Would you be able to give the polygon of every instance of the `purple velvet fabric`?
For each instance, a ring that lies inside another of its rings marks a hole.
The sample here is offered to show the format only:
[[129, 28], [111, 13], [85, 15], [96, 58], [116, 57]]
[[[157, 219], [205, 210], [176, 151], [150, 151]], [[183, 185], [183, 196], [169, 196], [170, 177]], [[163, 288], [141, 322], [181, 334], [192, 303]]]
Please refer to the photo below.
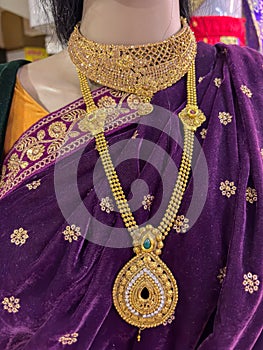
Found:
[[[174, 274], [179, 286], [179, 300], [172, 323], [143, 331], [141, 342], [137, 342], [137, 329], [121, 319], [112, 303], [112, 287], [118, 272], [133, 255], [128, 234], [117, 211], [101, 211], [100, 199], [111, 195], [104, 173], [99, 169], [98, 156], [93, 139], [79, 145], [75, 150], [61, 155], [59, 160], [44, 163], [4, 192], [5, 184], [8, 180], [8, 170], [1, 185], [0, 220], [0, 302], [12, 296], [19, 299], [18, 313], [9, 312], [0, 303], [0, 350], [57, 350], [65, 348], [80, 350], [144, 350], [148, 349], [163, 350], [253, 350], [262, 330], [262, 295], [263, 273], [262, 259], [263, 195], [262, 133], [263, 85], [262, 57], [253, 50], [219, 44], [214, 48], [199, 42], [197, 61], [198, 101], [208, 120], [197, 130], [192, 174], [178, 214], [189, 218], [189, 229], [184, 232], [171, 231], [165, 242], [162, 258]], [[113, 121], [106, 134], [118, 174], [137, 221], [141, 225], [152, 221], [155, 225], [163, 215], [162, 204], [177, 178], [173, 166], [179, 167], [182, 151], [175, 139], [180, 139], [177, 113], [184, 107], [186, 99], [186, 81], [184, 77], [178, 83], [154, 96], [153, 103], [167, 113], [159, 112], [126, 122]], [[83, 110], [83, 104], [80, 100], [56, 113], [56, 121], [71, 122], [65, 115], [75, 109]], [[44, 138], [38, 130], [48, 131], [51, 114], [31, 128], [31, 137]], [[63, 234], [67, 226], [73, 224], [80, 228], [82, 236], [70, 243]], [[15, 245], [9, 237], [19, 228], [26, 230], [28, 237], [23, 244]], [[15, 164], [14, 152], [20, 157], [23, 151], [18, 142], [6, 158], [5, 165]], [[220, 186], [225, 181], [233, 182], [236, 188], [230, 196], [223, 195]], [[149, 211], [143, 208], [142, 201], [147, 193], [155, 197]], [[244, 282], [249, 273], [257, 277], [250, 279], [254, 293], [246, 292]], [[247, 188], [257, 190], [257, 201], [246, 201]], [[94, 93], [94, 98], [109, 95], [109, 91], [103, 88]], [[85, 132], [73, 130], [71, 136], [77, 141]], [[28, 186], [39, 179], [40, 186], [30, 190]], [[145, 139], [150, 141], [152, 148], [142, 149]], [[28, 164], [21, 164], [26, 168], [35, 163], [28, 159]], [[73, 338], [77, 340], [70, 345], [66, 339]], [[23, 172], [20, 163], [17, 176]], [[222, 270], [226, 266], [226, 277]]]
[[263, 52], [263, 46], [262, 48], [263, 42], [263, 0], [243, 0], [243, 12], [246, 19], [246, 28], [247, 44], [248, 46], [261, 52]]

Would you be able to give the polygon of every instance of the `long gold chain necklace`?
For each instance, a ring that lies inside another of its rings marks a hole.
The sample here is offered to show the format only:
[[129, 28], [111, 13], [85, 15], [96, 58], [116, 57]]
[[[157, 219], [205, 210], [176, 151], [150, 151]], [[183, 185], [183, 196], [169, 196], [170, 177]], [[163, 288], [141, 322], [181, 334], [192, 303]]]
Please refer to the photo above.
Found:
[[[112, 192], [123, 221], [133, 240], [133, 248], [135, 255], [121, 270], [115, 280], [112, 294], [115, 307], [121, 317], [128, 323], [139, 328], [138, 342], [141, 338], [141, 330], [156, 327], [167, 321], [174, 313], [178, 300], [178, 290], [177, 283], [172, 273], [165, 263], [160, 258], [166, 237], [172, 228], [175, 220], [188, 182], [191, 166], [194, 142], [194, 132], [206, 119], [197, 104], [195, 65], [195, 57], [192, 58], [187, 77], [187, 106], [178, 114], [184, 126], [184, 148], [177, 180], [165, 213], [157, 229], [151, 225], [139, 227], [133, 215], [126, 198], [111, 158], [104, 133], [104, 126], [107, 114], [104, 109], [98, 109], [93, 99], [87, 79], [87, 75], [83, 73], [82, 66], [76, 65], [82, 93], [86, 107], [86, 124], [96, 141], [96, 145]], [[149, 93], [140, 95], [148, 101]]]

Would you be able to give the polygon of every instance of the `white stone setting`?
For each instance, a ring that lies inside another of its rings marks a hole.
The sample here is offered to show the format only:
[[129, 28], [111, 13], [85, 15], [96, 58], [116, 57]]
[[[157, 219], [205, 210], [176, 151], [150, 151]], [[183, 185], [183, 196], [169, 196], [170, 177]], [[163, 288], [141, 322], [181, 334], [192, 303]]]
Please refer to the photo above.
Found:
[[134, 284], [144, 273], [148, 275], [154, 282], [158, 287], [161, 296], [160, 305], [157, 310], [156, 309], [153, 313], [142, 315], [141, 316], [144, 318], [148, 318], [152, 317], [156, 315], [163, 309], [165, 302], [165, 294], [162, 286], [158, 279], [151, 271], [146, 268], [145, 268], [139, 272], [131, 281], [128, 285], [128, 286], [125, 292], [125, 299], [126, 305], [130, 311], [132, 313], [137, 316], [140, 316], [139, 312], [133, 309], [131, 305], [130, 304], [129, 295], [130, 297], [130, 292]]

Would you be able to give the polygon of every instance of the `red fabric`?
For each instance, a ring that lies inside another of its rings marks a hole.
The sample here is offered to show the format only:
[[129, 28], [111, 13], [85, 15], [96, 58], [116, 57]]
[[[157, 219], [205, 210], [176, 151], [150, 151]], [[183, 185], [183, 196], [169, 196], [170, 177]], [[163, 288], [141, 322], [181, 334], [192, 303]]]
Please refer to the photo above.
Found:
[[197, 41], [203, 41], [213, 45], [219, 42], [223, 42], [227, 44], [238, 44], [241, 46], [245, 46], [245, 18], [237, 18], [226, 16], [200, 16], [196, 17], [191, 17], [191, 27], [195, 34]]

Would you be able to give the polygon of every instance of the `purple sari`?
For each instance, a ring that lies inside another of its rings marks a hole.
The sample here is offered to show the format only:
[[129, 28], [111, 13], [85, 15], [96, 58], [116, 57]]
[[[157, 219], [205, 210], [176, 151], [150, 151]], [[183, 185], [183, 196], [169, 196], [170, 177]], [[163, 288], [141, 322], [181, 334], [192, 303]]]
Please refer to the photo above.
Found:
[[[199, 42], [197, 59], [198, 103], [208, 119], [196, 132], [192, 172], [174, 227], [165, 241], [165, 246], [161, 257], [176, 277], [179, 289], [179, 300], [174, 316], [165, 325], [143, 331], [141, 342], [137, 342], [138, 330], [121, 319], [112, 303], [112, 287], [118, 272], [133, 255], [130, 239], [117, 210], [98, 156], [94, 141], [85, 127], [83, 99], [79, 100], [45, 117], [21, 136], [5, 159], [0, 191], [0, 350], [57, 350], [62, 349], [91, 350], [192, 350], [255, 350], [262, 330], [262, 295], [263, 273], [262, 259], [263, 195], [263, 119], [261, 114], [263, 110], [263, 59], [256, 51], [220, 44], [214, 48]], [[94, 90], [93, 96], [98, 105], [107, 108], [108, 116], [105, 128], [111, 154], [124, 191], [139, 225], [150, 223], [157, 225], [162, 217], [175, 182], [182, 153], [182, 128], [178, 121], [178, 114], [186, 104], [186, 79], [184, 78], [173, 86], [156, 94], [153, 99], [154, 111], [150, 112], [135, 96], [128, 96], [104, 87]]]

